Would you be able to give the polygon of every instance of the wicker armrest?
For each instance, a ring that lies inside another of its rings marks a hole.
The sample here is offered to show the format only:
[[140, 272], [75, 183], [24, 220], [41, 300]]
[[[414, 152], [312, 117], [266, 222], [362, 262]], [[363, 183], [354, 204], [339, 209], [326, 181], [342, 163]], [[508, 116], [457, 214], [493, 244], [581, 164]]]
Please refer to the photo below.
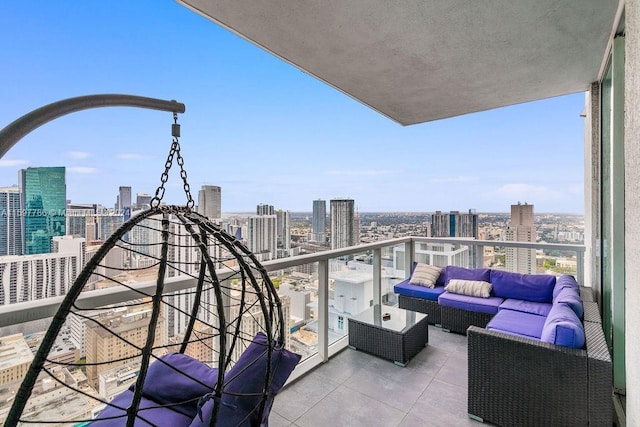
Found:
[[580, 295], [583, 302], [594, 302], [595, 300], [593, 289], [589, 287], [580, 286], [579, 289]]
[[584, 316], [584, 322], [592, 322], [601, 324], [602, 322], [600, 314], [599, 308], [596, 302], [584, 301], [583, 300]]
[[549, 425], [587, 425], [589, 421], [589, 387], [587, 350], [565, 347], [472, 326], [468, 330], [468, 411], [470, 415], [499, 425], [528, 425], [532, 426]]
[[612, 403], [613, 377], [612, 362], [601, 324], [599, 323], [584, 321], [588, 359], [589, 385], [589, 416], [591, 425], [612, 425]]

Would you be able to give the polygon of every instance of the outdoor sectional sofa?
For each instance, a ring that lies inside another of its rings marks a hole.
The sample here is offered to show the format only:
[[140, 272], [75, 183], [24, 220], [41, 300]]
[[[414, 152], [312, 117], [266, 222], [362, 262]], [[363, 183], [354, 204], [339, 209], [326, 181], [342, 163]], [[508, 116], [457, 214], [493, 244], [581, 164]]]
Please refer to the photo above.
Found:
[[[590, 288], [580, 287], [572, 276], [530, 275], [487, 269], [471, 269], [449, 266], [444, 268], [433, 287], [410, 285], [410, 278], [395, 286], [401, 308], [428, 313], [431, 323], [441, 325], [443, 329], [468, 334], [468, 413], [471, 418], [503, 426], [578, 425], [612, 426], [612, 365], [602, 326], [598, 307]], [[484, 283], [490, 291], [482, 297], [451, 293], [444, 288], [452, 282]]]

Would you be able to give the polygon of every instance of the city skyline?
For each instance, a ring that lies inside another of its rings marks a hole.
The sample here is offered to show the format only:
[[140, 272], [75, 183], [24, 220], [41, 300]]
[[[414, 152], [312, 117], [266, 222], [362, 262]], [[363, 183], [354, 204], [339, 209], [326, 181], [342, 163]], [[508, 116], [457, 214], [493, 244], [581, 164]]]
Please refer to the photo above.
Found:
[[[123, 93], [177, 100], [186, 104], [186, 113], [177, 117], [182, 126], [181, 148], [192, 190], [210, 184], [224, 188], [222, 203], [224, 212], [250, 212], [260, 199], [293, 212], [310, 211], [312, 199], [355, 198], [360, 212], [460, 210], [472, 207], [479, 212], [501, 212], [517, 201], [534, 204], [539, 212], [584, 213], [584, 158], [583, 121], [584, 95], [580, 93], [417, 125], [403, 127], [345, 95], [175, 3], [142, 1], [112, 4], [61, 5], [44, 2], [8, 2], [0, 6], [3, 40], [3, 53], [6, 64], [1, 74], [8, 83], [0, 95], [0, 128], [42, 105], [71, 97], [99, 93]], [[30, 133], [0, 160], [0, 185], [14, 185], [19, 168], [65, 166], [68, 174], [68, 197], [74, 203], [97, 203], [113, 207], [119, 185], [131, 186], [134, 193], [155, 194], [171, 142], [169, 113], [128, 108], [103, 108], [64, 116]], [[166, 202], [178, 205], [187, 202], [175, 164], [167, 188]]]

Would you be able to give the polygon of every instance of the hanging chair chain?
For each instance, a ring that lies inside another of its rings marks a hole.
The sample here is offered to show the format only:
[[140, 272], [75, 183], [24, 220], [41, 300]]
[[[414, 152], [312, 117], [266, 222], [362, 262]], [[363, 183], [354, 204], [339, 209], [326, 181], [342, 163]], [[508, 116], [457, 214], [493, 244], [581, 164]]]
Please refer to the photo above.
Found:
[[180, 152], [180, 146], [178, 139], [180, 136], [180, 126], [177, 122], [177, 112], [173, 113], [174, 122], [172, 125], [172, 133], [173, 141], [165, 165], [165, 169], [161, 176], [161, 184], [156, 190], [154, 198], [150, 202], [151, 207], [155, 207], [159, 206], [165, 192], [165, 185], [168, 180], [169, 175], [169, 171], [173, 163], [174, 155], [176, 158], [177, 163], [180, 167], [180, 175], [183, 181], [184, 190], [187, 197], [187, 208], [193, 208], [194, 202], [190, 190], [190, 186], [187, 180], [187, 174], [183, 166], [184, 164], [184, 160]]

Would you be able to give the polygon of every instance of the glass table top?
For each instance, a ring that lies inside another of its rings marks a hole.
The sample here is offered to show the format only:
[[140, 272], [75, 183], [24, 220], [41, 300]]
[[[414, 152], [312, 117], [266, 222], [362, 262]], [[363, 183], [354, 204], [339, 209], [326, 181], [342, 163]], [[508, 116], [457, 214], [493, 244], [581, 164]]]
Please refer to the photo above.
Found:
[[397, 307], [382, 305], [375, 305], [352, 317], [352, 320], [371, 325], [398, 332], [406, 331], [428, 316], [422, 313], [401, 309]]

